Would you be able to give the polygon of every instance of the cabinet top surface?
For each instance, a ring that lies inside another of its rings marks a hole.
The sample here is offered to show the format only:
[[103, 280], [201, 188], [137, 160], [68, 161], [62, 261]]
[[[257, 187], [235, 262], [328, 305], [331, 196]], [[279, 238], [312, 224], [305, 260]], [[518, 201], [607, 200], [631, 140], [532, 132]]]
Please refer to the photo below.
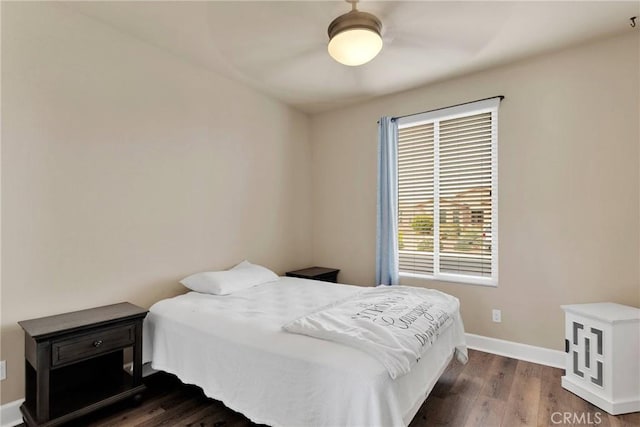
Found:
[[148, 311], [131, 303], [125, 302], [105, 306], [28, 320], [18, 322], [28, 335], [34, 338], [44, 338], [51, 335], [69, 331], [89, 326], [121, 320], [128, 318], [144, 317]]
[[312, 267], [294, 271], [287, 272], [288, 274], [292, 274], [308, 276], [317, 276], [330, 273], [336, 273], [340, 271], [339, 269], [320, 267], [314, 266], [316, 267]]
[[640, 309], [634, 307], [613, 303], [607, 302], [605, 303], [575, 304], [571, 305], [564, 305], [560, 307], [567, 312], [585, 316], [612, 323], [614, 322], [629, 321], [636, 321], [640, 320]]

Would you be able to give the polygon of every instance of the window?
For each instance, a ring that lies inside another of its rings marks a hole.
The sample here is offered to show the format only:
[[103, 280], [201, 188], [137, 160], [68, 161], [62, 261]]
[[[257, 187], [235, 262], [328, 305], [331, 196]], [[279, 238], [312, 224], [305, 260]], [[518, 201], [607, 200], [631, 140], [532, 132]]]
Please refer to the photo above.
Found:
[[398, 119], [398, 208], [399, 256], [399, 271], [401, 276], [415, 276], [487, 285], [497, 285], [497, 113], [499, 98], [485, 100]]

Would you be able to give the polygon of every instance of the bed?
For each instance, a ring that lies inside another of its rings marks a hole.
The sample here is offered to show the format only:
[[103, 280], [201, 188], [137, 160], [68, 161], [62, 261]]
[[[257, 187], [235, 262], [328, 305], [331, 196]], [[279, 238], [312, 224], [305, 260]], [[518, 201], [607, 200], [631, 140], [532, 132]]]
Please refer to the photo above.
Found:
[[289, 277], [281, 277], [276, 280], [228, 295], [221, 296], [192, 292], [158, 302], [151, 307], [144, 326], [144, 359], [152, 362], [152, 368], [174, 374], [184, 383], [197, 385], [210, 397], [243, 414], [253, 421], [275, 427], [286, 426], [367, 426], [399, 426], [408, 425], [457, 350], [466, 354], [463, 325], [459, 313], [408, 374], [392, 379], [379, 361], [363, 351], [338, 343], [287, 332], [282, 329], [283, 324], [321, 307], [359, 292], [364, 288]]

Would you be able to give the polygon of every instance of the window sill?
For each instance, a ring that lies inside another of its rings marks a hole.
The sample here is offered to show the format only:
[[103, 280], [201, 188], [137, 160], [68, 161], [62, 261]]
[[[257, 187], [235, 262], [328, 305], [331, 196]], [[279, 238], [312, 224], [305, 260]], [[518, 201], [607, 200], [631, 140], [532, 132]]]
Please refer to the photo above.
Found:
[[451, 282], [463, 285], [472, 285], [488, 287], [498, 287], [497, 279], [491, 278], [470, 277], [461, 275], [449, 274], [441, 274], [437, 276], [433, 276], [420, 274], [400, 272], [399, 274], [400, 280], [400, 284], [402, 284], [403, 279], [417, 279], [421, 281], [428, 281]]

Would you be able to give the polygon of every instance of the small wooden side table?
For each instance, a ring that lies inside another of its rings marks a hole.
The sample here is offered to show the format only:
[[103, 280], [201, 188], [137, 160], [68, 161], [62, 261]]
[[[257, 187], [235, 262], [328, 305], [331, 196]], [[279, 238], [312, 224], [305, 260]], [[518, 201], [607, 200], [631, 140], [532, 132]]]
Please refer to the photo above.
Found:
[[304, 269], [293, 271], [286, 272], [286, 276], [293, 277], [303, 278], [322, 281], [337, 283], [337, 277], [340, 270], [331, 268], [319, 267], [316, 266]]
[[[61, 424], [113, 403], [130, 397], [139, 400], [145, 387], [142, 383], [142, 322], [148, 311], [127, 302], [19, 322], [25, 333], [25, 401], [20, 408], [26, 426], [53, 426]], [[126, 372], [123, 368], [123, 349], [133, 347], [133, 374]]]

